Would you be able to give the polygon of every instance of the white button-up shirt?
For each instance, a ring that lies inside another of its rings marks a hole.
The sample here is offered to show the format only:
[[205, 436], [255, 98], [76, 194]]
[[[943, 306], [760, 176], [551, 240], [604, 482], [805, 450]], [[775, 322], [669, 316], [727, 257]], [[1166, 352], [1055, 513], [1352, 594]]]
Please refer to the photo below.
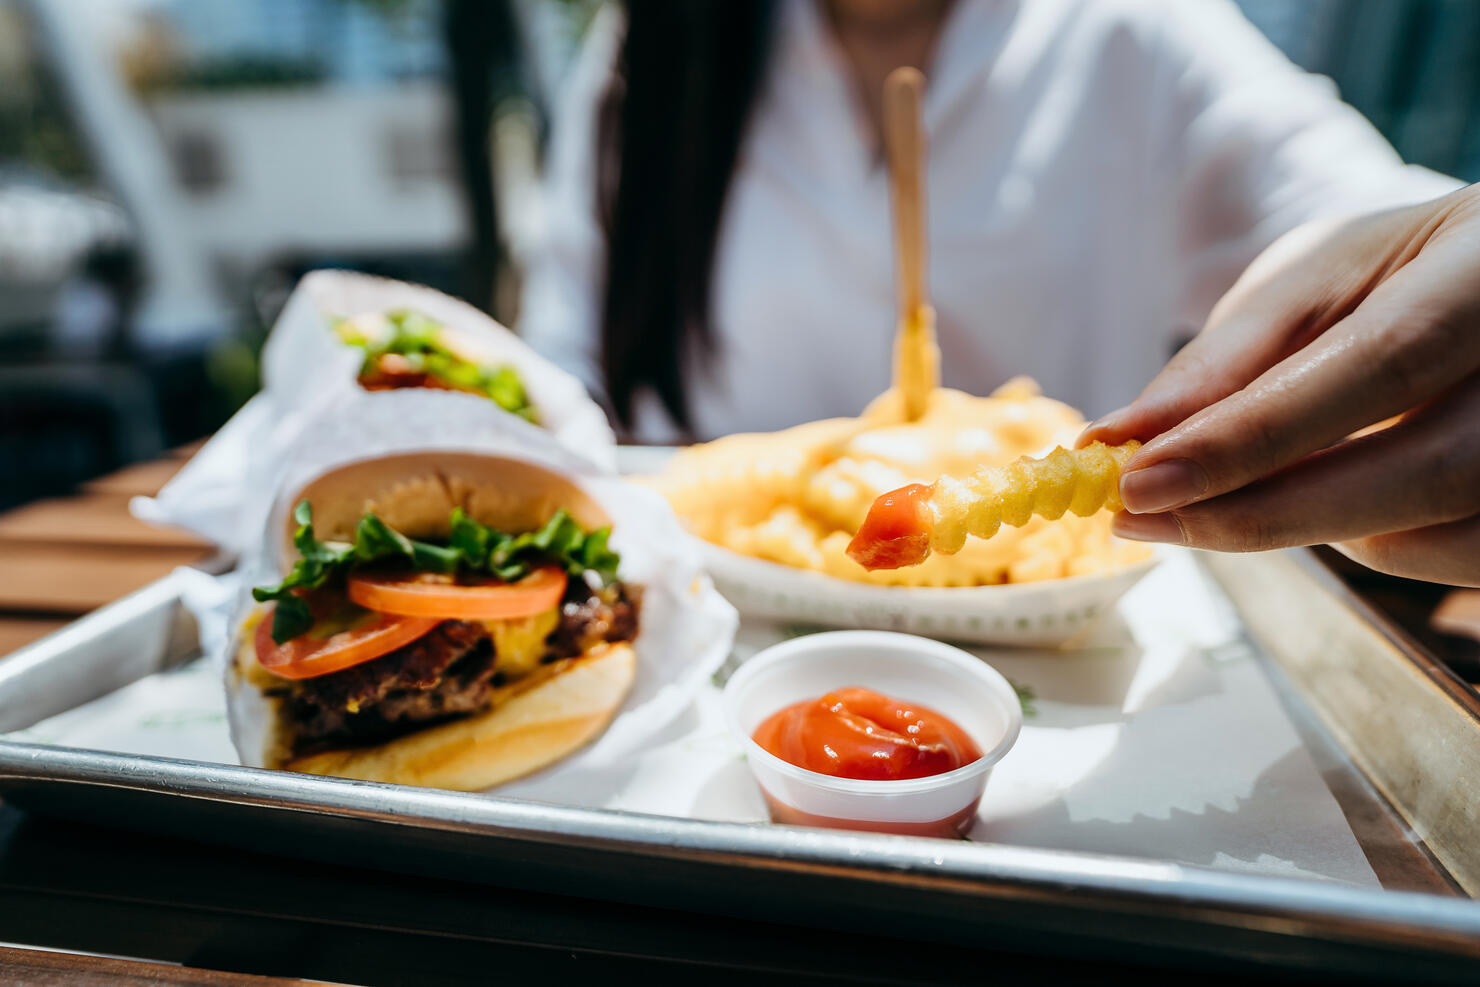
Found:
[[[1016, 373], [1037, 377], [1046, 393], [1098, 415], [1132, 399], [1262, 248], [1305, 219], [1421, 200], [1448, 192], [1458, 183], [1402, 162], [1369, 123], [1338, 99], [1330, 82], [1295, 68], [1225, 0], [957, 0], [939, 39], [927, 85], [929, 285], [937, 314], [944, 384], [982, 394]], [[845, 61], [813, 0], [782, 0], [769, 70], [736, 164], [719, 233], [710, 304], [718, 353], [706, 374], [692, 360], [688, 391], [694, 429], [700, 438], [739, 430], [770, 430], [817, 418], [854, 414], [888, 385], [896, 310], [887, 172], [854, 103]], [[531, 343], [598, 389], [605, 246], [594, 209], [595, 113], [620, 43], [621, 21], [610, 8], [595, 24], [562, 106], [549, 164], [545, 235], [528, 273], [521, 327]], [[655, 399], [639, 404], [638, 436], [661, 439], [672, 430]]]

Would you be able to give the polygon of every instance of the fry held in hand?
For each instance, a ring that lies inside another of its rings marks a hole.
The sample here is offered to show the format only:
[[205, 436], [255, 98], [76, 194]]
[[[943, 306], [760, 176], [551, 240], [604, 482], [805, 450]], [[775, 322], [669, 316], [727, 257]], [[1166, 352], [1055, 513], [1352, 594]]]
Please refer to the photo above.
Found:
[[1122, 509], [1117, 486], [1122, 466], [1141, 444], [1134, 441], [1113, 447], [1100, 442], [1072, 451], [1058, 448], [1042, 459], [1023, 458], [1004, 467], [987, 467], [963, 478], [944, 476], [931, 485], [914, 484], [880, 495], [847, 550], [850, 557], [869, 570], [898, 568], [923, 563], [933, 551], [949, 555], [960, 551], [968, 535], [990, 539], [1004, 523], [1019, 528], [1036, 515], [1055, 521], [1068, 512], [1085, 518], [1103, 507], [1113, 512]]

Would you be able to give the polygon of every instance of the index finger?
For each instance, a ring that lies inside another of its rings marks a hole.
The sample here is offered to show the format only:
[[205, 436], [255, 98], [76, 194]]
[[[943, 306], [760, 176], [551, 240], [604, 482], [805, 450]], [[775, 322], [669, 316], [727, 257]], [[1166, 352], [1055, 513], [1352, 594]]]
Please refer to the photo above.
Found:
[[1246, 387], [1201, 410], [1146, 445], [1127, 464], [1120, 483], [1125, 508], [1134, 513], [1158, 512], [1231, 491], [1329, 445], [1363, 427], [1409, 409], [1437, 395], [1468, 375], [1480, 362], [1480, 302], [1464, 295], [1478, 272], [1466, 251], [1440, 248], [1425, 253], [1423, 265], [1406, 265], [1377, 286], [1351, 314], [1305, 349], [1281, 361]]
[[1409, 209], [1349, 221], [1309, 223], [1281, 237], [1255, 260], [1214, 307], [1203, 330], [1174, 355], [1131, 405], [1098, 419], [1087, 428], [1077, 444], [1099, 440], [1112, 445], [1135, 439], [1147, 441], [1184, 421], [1194, 413], [1241, 390], [1280, 361], [1292, 355], [1328, 329], [1356, 305], [1371, 283], [1353, 274], [1381, 267], [1383, 259], [1413, 220]]

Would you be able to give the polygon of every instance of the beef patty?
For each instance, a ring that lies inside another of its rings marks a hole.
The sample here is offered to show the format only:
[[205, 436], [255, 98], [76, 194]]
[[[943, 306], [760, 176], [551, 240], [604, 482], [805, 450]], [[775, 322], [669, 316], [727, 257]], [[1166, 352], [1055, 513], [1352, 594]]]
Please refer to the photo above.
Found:
[[[293, 732], [291, 746], [295, 757], [326, 748], [374, 744], [421, 727], [487, 709], [495, 688], [502, 684], [493, 637], [482, 623], [448, 619], [413, 642], [373, 660], [337, 672], [298, 681], [283, 697]], [[578, 656], [601, 642], [631, 641], [637, 636], [639, 599], [637, 590], [618, 584], [591, 593], [587, 599], [564, 602], [559, 624], [546, 640], [545, 662]]]
[[618, 583], [599, 591], [593, 591], [586, 600], [567, 601], [562, 606], [560, 623], [548, 640], [552, 658], [572, 657], [583, 654], [598, 643], [635, 640], [638, 632], [639, 589]]

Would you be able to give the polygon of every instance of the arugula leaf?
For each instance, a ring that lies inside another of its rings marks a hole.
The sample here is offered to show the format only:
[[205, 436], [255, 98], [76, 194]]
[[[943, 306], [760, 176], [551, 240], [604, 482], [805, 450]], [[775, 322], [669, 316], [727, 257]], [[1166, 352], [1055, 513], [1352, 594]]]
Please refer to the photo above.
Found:
[[603, 528], [588, 534], [581, 549], [580, 564], [587, 570], [596, 572], [604, 584], [615, 581], [617, 568], [620, 562], [620, 555], [607, 547], [611, 528]]
[[309, 631], [314, 623], [314, 618], [308, 605], [302, 598], [292, 595], [287, 595], [278, 599], [275, 607], [271, 634], [275, 642], [281, 644]]
[[293, 541], [301, 556], [285, 579], [276, 586], [253, 588], [253, 597], [259, 602], [277, 601], [272, 637], [280, 644], [309, 630], [314, 620], [302, 593], [342, 582], [356, 567], [387, 563], [418, 572], [489, 574], [509, 582], [524, 578], [539, 565], [559, 564], [574, 578], [593, 572], [603, 585], [616, 581], [620, 556], [609, 548], [610, 527], [587, 532], [562, 508], [537, 530], [513, 536], [481, 524], [456, 507], [450, 517], [450, 536], [445, 546], [408, 538], [369, 512], [357, 522], [352, 543], [320, 541], [314, 534], [311, 505], [304, 500], [293, 511], [298, 524]]
[[486, 566], [494, 537], [497, 533], [468, 517], [461, 507], [455, 507], [450, 518], [451, 531], [449, 541], [449, 547], [461, 553], [473, 565], [479, 567]]
[[306, 500], [295, 507], [294, 518], [298, 524], [293, 541], [301, 556], [286, 579], [276, 587], [256, 587], [251, 593], [257, 602], [276, 601], [272, 634], [275, 641], [282, 643], [307, 631], [313, 625], [313, 618], [307, 603], [295, 590], [311, 590], [320, 588], [353, 554], [355, 546], [321, 542], [314, 536], [311, 505]]
[[362, 562], [372, 562], [387, 558], [404, 557], [409, 558], [414, 554], [411, 539], [392, 529], [376, 515], [366, 513], [357, 524], [353, 548], [355, 560]]
[[417, 541], [411, 541], [412, 550], [411, 565], [417, 572], [455, 573], [463, 562], [463, 555], [455, 549]]
[[415, 372], [427, 374], [456, 389], [474, 393], [492, 400], [502, 408], [534, 424], [539, 422], [519, 374], [510, 366], [487, 367], [456, 354], [440, 341], [442, 325], [421, 314], [407, 309], [388, 312], [386, 317], [393, 331], [384, 341], [372, 341], [340, 322], [334, 323], [341, 340], [364, 351], [361, 376], [375, 374], [381, 356], [392, 354], [403, 357]]

